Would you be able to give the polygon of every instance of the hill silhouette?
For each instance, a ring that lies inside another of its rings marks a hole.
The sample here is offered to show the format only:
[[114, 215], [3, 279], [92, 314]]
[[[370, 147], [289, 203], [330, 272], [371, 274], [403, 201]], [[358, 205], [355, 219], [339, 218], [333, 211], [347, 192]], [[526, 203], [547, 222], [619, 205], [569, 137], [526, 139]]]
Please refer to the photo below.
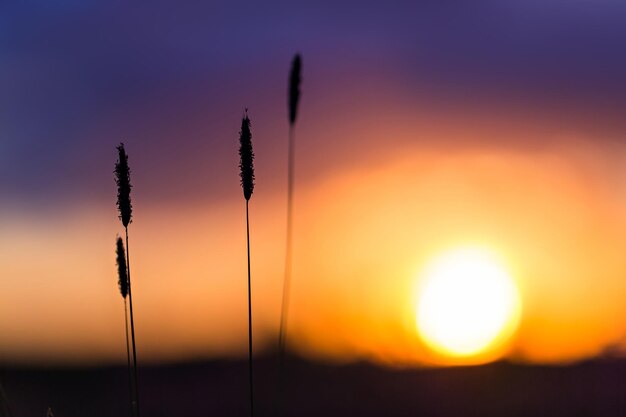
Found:
[[[620, 373], [626, 362], [610, 359], [597, 360], [564, 367], [516, 365], [500, 362], [482, 366], [427, 369], [395, 370], [364, 363], [345, 365], [328, 365], [290, 357], [286, 367], [289, 383], [285, 388], [285, 416], [440, 416], [444, 417], [467, 416], [497, 417], [506, 416], [616, 416], [624, 408], [619, 395], [624, 389]], [[14, 416], [42, 416], [50, 405], [57, 416], [128, 416], [127, 371], [125, 367], [83, 368], [24, 368], [0, 366], [0, 375]], [[142, 410], [146, 415], [189, 417], [213, 415], [218, 416], [244, 416], [248, 409], [248, 372], [246, 360], [217, 360], [156, 366], [145, 366], [140, 369]], [[259, 357], [255, 364], [255, 412], [260, 416], [274, 415], [278, 357]]]

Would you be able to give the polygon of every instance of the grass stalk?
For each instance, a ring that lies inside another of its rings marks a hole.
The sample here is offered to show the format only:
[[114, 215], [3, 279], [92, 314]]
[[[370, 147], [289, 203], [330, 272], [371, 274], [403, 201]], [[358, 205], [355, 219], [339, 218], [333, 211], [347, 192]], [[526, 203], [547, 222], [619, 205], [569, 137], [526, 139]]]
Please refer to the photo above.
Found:
[[127, 365], [129, 386], [129, 390], [131, 401], [130, 406], [131, 416], [134, 415], [134, 410], [133, 401], [134, 397], [133, 390], [133, 380], [131, 364], [130, 346], [129, 337], [129, 328], [128, 311], [127, 302], [125, 298], [124, 301], [125, 325], [125, 334], [127, 357]]
[[246, 220], [247, 242], [247, 257], [248, 279], [248, 330], [249, 352], [249, 381], [250, 397], [251, 417], [254, 413], [253, 378], [252, 345], [252, 317], [251, 294], [251, 279], [250, 256], [250, 243], [249, 220], [249, 201], [246, 199]]
[[132, 222], [132, 207], [130, 193], [132, 186], [130, 180], [130, 169], [128, 163], [128, 157], [122, 142], [117, 148], [119, 155], [116, 163], [114, 172], [118, 189], [117, 194], [117, 205], [119, 212], [119, 217], [125, 230], [126, 253], [127, 286], [130, 311], [131, 334], [133, 358], [134, 382], [134, 398], [132, 402], [135, 417], [139, 417], [139, 396], [136, 347], [133, 304], [130, 266], [128, 225]]
[[293, 194], [295, 167], [294, 165], [295, 145], [295, 130], [293, 124], [290, 124], [289, 130], [288, 159], [288, 176], [287, 199], [287, 216], [286, 239], [286, 250], [284, 270], [284, 276], [280, 323], [279, 334], [279, 350], [281, 357], [281, 362], [286, 348], [286, 339], [288, 319], [290, 288], [291, 282], [292, 260], [293, 208]]
[[295, 178], [295, 126], [300, 95], [301, 71], [302, 63], [300, 55], [296, 54], [293, 60], [289, 80], [288, 99], [289, 121], [288, 154], [287, 191], [287, 215], [286, 238], [286, 247], [283, 288], [279, 334], [279, 352], [281, 369], [286, 348], [288, 318], [292, 265], [293, 213], [294, 186]]
[[128, 277], [128, 295], [130, 311], [131, 334], [132, 344], [133, 363], [134, 385], [134, 397], [133, 406], [136, 417], [139, 417], [139, 397], [138, 380], [137, 361], [136, 348], [135, 333], [134, 322], [133, 305], [132, 290], [130, 268], [129, 245], [128, 228], [125, 226], [126, 248], [126, 254]]
[[279, 362], [278, 385], [278, 415], [284, 415], [283, 403], [285, 382], [284, 365], [287, 337], [288, 316], [289, 311], [292, 269], [293, 209], [295, 174], [295, 126], [300, 95], [300, 88], [302, 63], [300, 55], [296, 54], [293, 60], [289, 78], [288, 95], [288, 118], [289, 122], [287, 176], [287, 214], [284, 273], [280, 320], [279, 327]]
[[126, 260], [126, 254], [122, 238], [121, 239], [118, 235], [116, 243], [116, 260], [118, 271], [118, 286], [124, 301], [125, 331], [127, 358], [127, 364], [130, 400], [130, 406], [131, 416], [134, 416], [134, 401], [133, 380], [131, 368], [131, 360], [129, 342], [128, 313], [127, 301], [128, 293], [128, 266]]
[[251, 289], [250, 241], [249, 220], [249, 201], [253, 193], [255, 176], [253, 163], [254, 157], [251, 138], [250, 121], [248, 117], [247, 108], [242, 121], [240, 133], [240, 147], [239, 151], [240, 159], [239, 163], [241, 184], [246, 202], [246, 226], [247, 248], [248, 291], [248, 336], [249, 358], [249, 378], [250, 400], [250, 415], [253, 417], [254, 413], [253, 372], [253, 363], [252, 314]]

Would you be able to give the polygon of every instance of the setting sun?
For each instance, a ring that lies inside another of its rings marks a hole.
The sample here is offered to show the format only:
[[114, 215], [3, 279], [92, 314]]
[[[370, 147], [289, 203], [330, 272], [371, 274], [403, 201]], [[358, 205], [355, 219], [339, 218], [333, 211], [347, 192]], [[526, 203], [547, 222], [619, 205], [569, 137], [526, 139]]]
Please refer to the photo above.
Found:
[[455, 357], [474, 357], [495, 349], [508, 339], [516, 329], [519, 321], [521, 307], [520, 296], [512, 278], [496, 257], [487, 251], [476, 249], [459, 249], [445, 254], [435, 259], [425, 271], [418, 296], [417, 317], [417, 326], [421, 337], [428, 346], [438, 353]]

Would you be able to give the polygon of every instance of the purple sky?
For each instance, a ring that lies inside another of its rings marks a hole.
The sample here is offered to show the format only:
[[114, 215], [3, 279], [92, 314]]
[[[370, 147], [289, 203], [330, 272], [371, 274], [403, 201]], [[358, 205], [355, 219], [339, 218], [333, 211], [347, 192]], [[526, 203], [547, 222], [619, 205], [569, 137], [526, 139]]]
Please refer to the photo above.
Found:
[[[287, 72], [292, 55], [299, 50], [304, 55], [303, 123], [337, 125], [361, 124], [368, 115], [349, 110], [365, 103], [377, 111], [393, 100], [396, 107], [404, 104], [400, 96], [415, 97], [422, 103], [452, 103], [460, 113], [480, 103], [497, 111], [503, 101], [531, 109], [553, 106], [558, 113], [583, 107], [586, 114], [601, 114], [621, 127], [620, 116], [626, 104], [626, 5], [618, 1], [486, 2], [401, 2], [383, 5], [377, 2], [249, 2], [191, 2], [184, 4], [158, 0], [145, 7], [113, 2], [61, 1], [16, 2], [0, 6], [0, 139], [0, 207], [72, 204], [77, 201], [100, 203], [110, 199], [115, 143], [126, 142], [135, 172], [150, 172], [151, 180], [142, 185], [147, 200], [162, 201], [175, 198], [191, 198], [202, 186], [206, 194], [219, 195], [231, 180], [223, 175], [236, 171], [236, 135], [243, 107], [250, 107], [258, 155], [276, 156], [266, 174], [267, 187], [274, 186], [271, 178], [283, 175], [284, 128]], [[309, 156], [322, 171], [345, 161], [320, 152]], [[318, 136], [319, 148], [332, 139]], [[383, 146], [400, 146], [388, 139]], [[580, 111], [570, 117], [577, 122]]]

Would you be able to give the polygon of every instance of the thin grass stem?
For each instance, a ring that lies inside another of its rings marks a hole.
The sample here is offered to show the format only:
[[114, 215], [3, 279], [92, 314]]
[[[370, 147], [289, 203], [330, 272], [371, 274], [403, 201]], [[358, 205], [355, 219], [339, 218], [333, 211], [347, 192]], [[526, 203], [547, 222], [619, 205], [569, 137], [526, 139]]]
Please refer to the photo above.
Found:
[[254, 407], [253, 384], [253, 369], [252, 356], [253, 352], [252, 347], [252, 316], [251, 293], [251, 278], [250, 255], [250, 243], [249, 220], [249, 212], [248, 207], [249, 200], [246, 200], [246, 220], [247, 242], [247, 255], [248, 277], [248, 321], [249, 357], [249, 377], [250, 399], [250, 413], [252, 417], [254, 414]]
[[129, 245], [128, 228], [125, 226], [127, 271], [128, 275], [128, 294], [130, 310], [131, 335], [132, 341], [133, 362], [134, 376], [134, 389], [135, 387], [134, 404], [135, 416], [139, 417], [140, 414], [139, 409], [138, 378], [136, 349], [135, 334], [134, 324], [133, 303], [132, 293], [131, 276], [130, 266]]

